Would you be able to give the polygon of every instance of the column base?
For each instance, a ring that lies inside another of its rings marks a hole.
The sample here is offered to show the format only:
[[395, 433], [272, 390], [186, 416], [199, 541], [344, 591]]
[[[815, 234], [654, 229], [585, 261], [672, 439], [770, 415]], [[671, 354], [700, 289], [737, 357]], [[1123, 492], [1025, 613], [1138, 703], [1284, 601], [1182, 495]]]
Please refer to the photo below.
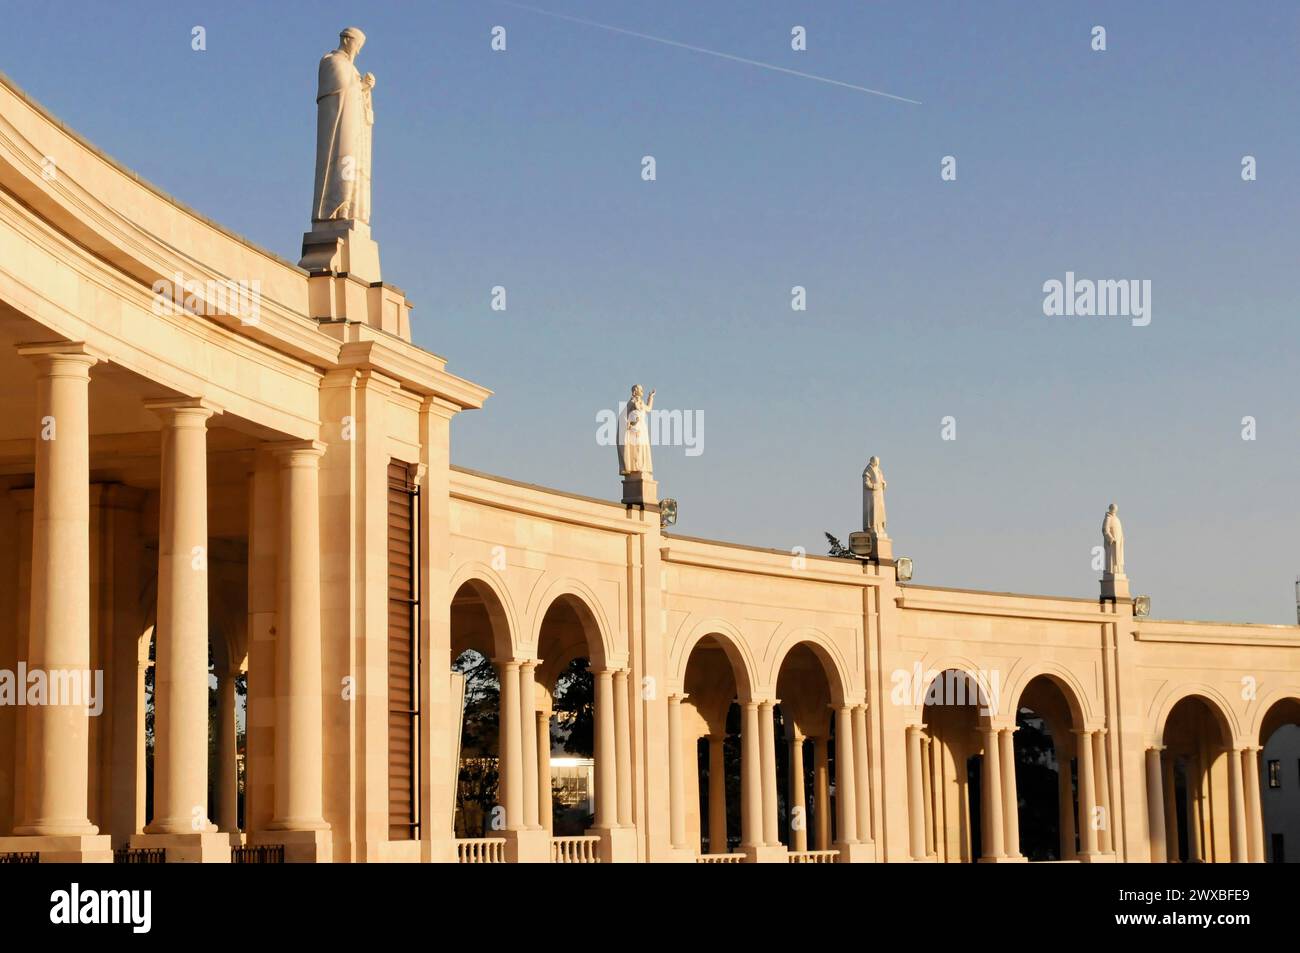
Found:
[[249, 846], [274, 845], [284, 845], [284, 863], [328, 863], [333, 861], [332, 844], [332, 833], [328, 828], [307, 830], [293, 829], [279, 830], [267, 828], [255, 832], [248, 836]]
[[506, 830], [501, 832], [506, 839], [505, 854], [508, 863], [551, 863], [551, 837], [544, 828], [528, 828], [520, 830]]
[[1112, 852], [1093, 852], [1089, 853], [1085, 852], [1081, 852], [1073, 859], [1080, 863], [1116, 863], [1116, 855]]
[[40, 863], [113, 863], [113, 852], [110, 835], [23, 835], [0, 837], [0, 853], [38, 853]]
[[987, 858], [980, 858], [980, 863], [1000, 864], [1017, 863], [1028, 863], [1027, 858], [1022, 855], [1003, 855], [1003, 856]]
[[874, 842], [857, 842], [855, 843], [837, 843], [832, 846], [840, 852], [836, 863], [873, 863], [877, 860]]
[[587, 834], [600, 836], [599, 854], [601, 863], [633, 863], [637, 861], [637, 833], [635, 827], [616, 827], [612, 828], [590, 828]]
[[739, 851], [745, 855], [744, 863], [788, 863], [788, 849], [783, 845], [742, 845]]
[[130, 837], [129, 846], [133, 849], [165, 849], [167, 863], [230, 863], [231, 847], [230, 833], [210, 832], [178, 833], [151, 833], [135, 834]]

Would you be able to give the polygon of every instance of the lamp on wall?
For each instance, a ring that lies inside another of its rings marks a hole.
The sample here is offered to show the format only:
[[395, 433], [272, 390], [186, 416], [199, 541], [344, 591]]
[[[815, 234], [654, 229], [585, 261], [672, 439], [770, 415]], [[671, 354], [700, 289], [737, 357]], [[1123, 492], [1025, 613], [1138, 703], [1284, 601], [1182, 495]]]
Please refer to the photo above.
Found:
[[1151, 597], [1148, 595], [1139, 595], [1134, 598], [1134, 613], [1137, 618], [1145, 618], [1150, 615], [1151, 605]]
[[895, 560], [896, 577], [899, 582], [903, 582], [910, 581], [913, 576], [913, 561], [910, 557], [900, 556]]
[[659, 505], [660, 509], [661, 528], [672, 526], [677, 522], [678, 510], [678, 502], [674, 499], [669, 498], [661, 501]]

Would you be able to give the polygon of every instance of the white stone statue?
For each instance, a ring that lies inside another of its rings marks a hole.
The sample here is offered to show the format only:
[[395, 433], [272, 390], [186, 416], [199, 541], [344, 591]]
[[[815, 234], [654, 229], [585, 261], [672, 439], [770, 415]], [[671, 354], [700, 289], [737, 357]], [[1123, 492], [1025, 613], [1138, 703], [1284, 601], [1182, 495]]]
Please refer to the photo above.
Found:
[[652, 474], [651, 449], [649, 429], [649, 415], [652, 409], [655, 391], [651, 391], [648, 398], [644, 399], [641, 385], [637, 384], [632, 387], [631, 395], [623, 414], [620, 447], [620, 475], [639, 474], [649, 478]]
[[373, 122], [372, 92], [375, 82], [373, 74], [361, 77], [353, 64], [365, 41], [365, 35], [356, 27], [347, 27], [340, 35], [340, 47], [328, 53], [321, 60], [318, 73], [316, 165], [312, 221], [352, 220], [368, 224], [370, 212], [371, 133]]
[[1106, 572], [1114, 576], [1124, 576], [1124, 538], [1122, 526], [1118, 517], [1116, 505], [1112, 503], [1109, 507], [1103, 522], [1102, 531], [1105, 555]]
[[873, 455], [863, 473], [863, 529], [878, 537], [886, 536], [885, 488], [887, 484], [880, 466], [879, 458]]

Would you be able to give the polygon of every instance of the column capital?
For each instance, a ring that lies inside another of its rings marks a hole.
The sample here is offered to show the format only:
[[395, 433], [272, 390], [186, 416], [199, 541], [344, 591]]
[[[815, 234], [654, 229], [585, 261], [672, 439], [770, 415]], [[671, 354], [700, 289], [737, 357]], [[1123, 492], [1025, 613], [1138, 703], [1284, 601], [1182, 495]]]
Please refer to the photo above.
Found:
[[1166, 750], [1165, 746], [1162, 744], [1149, 744], [1146, 748], [1147, 751], [1156, 753], [1158, 754]]
[[513, 669], [518, 669], [524, 663], [523, 660], [512, 658], [494, 658], [490, 660], [494, 666], [508, 670]]
[[685, 692], [676, 691], [674, 692], [670, 692], [667, 697], [670, 703], [679, 703], [691, 697]]
[[144, 401], [145, 408], [160, 417], [168, 425], [197, 427], [206, 426], [206, 422], [210, 417], [223, 413], [223, 408], [211, 401], [204, 398], [192, 397], [154, 399]]
[[266, 450], [285, 466], [318, 466], [317, 462], [327, 448], [326, 444], [317, 440], [290, 440], [286, 441], [277, 441], [266, 444]]
[[18, 345], [15, 350], [20, 356], [30, 359], [48, 376], [67, 376], [85, 379], [88, 375], [90, 367], [101, 361], [102, 357], [83, 342], [45, 342]]

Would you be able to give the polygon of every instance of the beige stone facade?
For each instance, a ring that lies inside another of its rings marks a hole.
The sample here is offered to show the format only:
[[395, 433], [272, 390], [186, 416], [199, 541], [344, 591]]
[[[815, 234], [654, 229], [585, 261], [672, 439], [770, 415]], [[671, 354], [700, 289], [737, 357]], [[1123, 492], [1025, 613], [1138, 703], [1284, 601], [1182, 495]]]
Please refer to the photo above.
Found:
[[[63, 127], [5, 80], [0, 87], [0, 537], [0, 670], [103, 674], [102, 713], [77, 703], [0, 705], [0, 852], [38, 852], [43, 860], [107, 861], [120, 848], [164, 850], [169, 861], [229, 861], [233, 845], [278, 845], [292, 861], [1018, 861], [1029, 804], [1016, 786], [1017, 712], [1031, 710], [1052, 739], [1057, 858], [1082, 861], [1264, 861], [1260, 750], [1279, 726], [1300, 721], [1300, 627], [1157, 621], [1136, 616], [1132, 599], [1067, 599], [900, 584], [893, 559], [827, 559], [666, 534], [656, 507], [577, 497], [452, 466], [448, 424], [490, 396], [410, 341], [410, 305], [399, 288], [327, 269], [311, 273], [258, 249], [151, 188]], [[469, 648], [493, 660], [500, 682], [500, 809], [486, 838], [453, 836], [463, 687], [451, 664]], [[556, 678], [576, 659], [587, 659], [594, 678], [594, 820], [585, 836], [558, 836], [550, 829], [549, 715]], [[248, 678], [241, 818], [234, 678]], [[153, 764], [147, 767], [145, 673], [153, 665]], [[215, 758], [208, 758], [210, 680], [216, 679]], [[181, 309], [158, 306], [168, 282], [183, 289]]]

